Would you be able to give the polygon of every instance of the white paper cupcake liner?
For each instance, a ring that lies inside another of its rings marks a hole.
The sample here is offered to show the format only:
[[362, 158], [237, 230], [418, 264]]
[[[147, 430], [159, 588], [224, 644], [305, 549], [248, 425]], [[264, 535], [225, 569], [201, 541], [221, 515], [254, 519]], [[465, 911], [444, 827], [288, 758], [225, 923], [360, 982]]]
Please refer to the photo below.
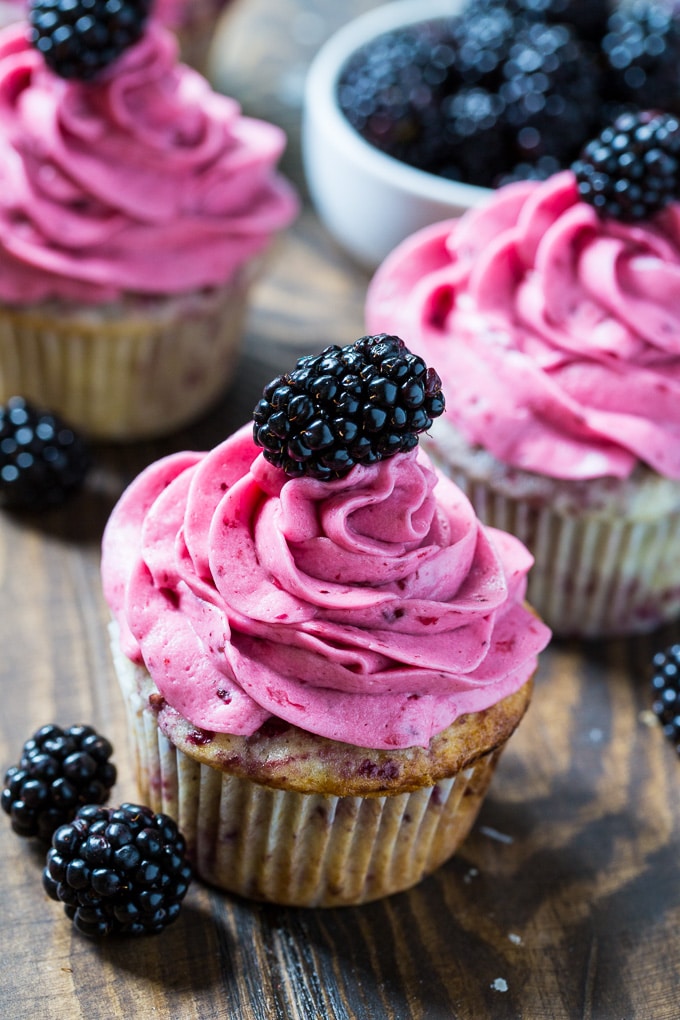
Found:
[[355, 905], [412, 887], [451, 856], [468, 833], [478, 813], [503, 747], [497, 747], [455, 775], [414, 792], [375, 797], [335, 796], [274, 789], [199, 763], [177, 748], [160, 732], [155, 715], [138, 693], [137, 668], [114, 650], [118, 677], [126, 706], [140, 796], [144, 803], [175, 818], [187, 841], [188, 853], [200, 878], [222, 889], [252, 899], [302, 907]]
[[196, 418], [216, 401], [233, 376], [250, 286], [245, 278], [220, 289], [147, 303], [130, 301], [103, 309], [66, 309], [55, 304], [31, 309], [0, 308], [0, 402], [17, 393], [64, 416], [72, 425], [98, 440], [132, 440], [167, 434]]
[[464, 440], [449, 448], [450, 434], [443, 442], [424, 441], [433, 460], [463, 489], [483, 523], [512, 533], [526, 545], [536, 560], [529, 575], [527, 600], [556, 635], [592, 637], [638, 633], [651, 630], [680, 615], [680, 484], [642, 468], [637, 476], [620, 482], [612, 479], [595, 479], [574, 483], [507, 469], [485, 453], [464, 447]]

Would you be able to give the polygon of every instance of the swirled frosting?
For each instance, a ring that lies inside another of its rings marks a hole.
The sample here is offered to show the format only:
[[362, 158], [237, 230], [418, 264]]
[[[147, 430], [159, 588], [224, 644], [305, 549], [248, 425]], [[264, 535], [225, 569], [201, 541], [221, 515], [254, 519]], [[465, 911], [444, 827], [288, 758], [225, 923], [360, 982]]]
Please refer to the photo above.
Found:
[[592, 206], [580, 201], [573, 172], [565, 171], [544, 182], [522, 182], [499, 189], [484, 206], [415, 234], [388, 256], [370, 284], [365, 311], [370, 332], [395, 332], [438, 369], [449, 394], [445, 416], [473, 443], [482, 446], [506, 464], [558, 478], [628, 477], [640, 461], [666, 477], [680, 480], [680, 205], [672, 204], [647, 223], [626, 224], [599, 218]]
[[248, 425], [209, 453], [178, 453], [149, 466], [122, 495], [105, 529], [102, 565], [104, 593], [120, 629], [122, 649], [130, 659], [145, 665], [166, 701], [201, 730], [249, 736], [271, 715], [331, 739], [374, 748], [423, 746], [461, 714], [481, 710], [518, 689], [535, 671], [537, 653], [548, 643], [549, 631], [522, 603], [532, 557], [514, 537], [481, 526], [463, 492], [437, 472], [419, 449], [370, 466], [356, 466], [345, 478], [326, 483], [310, 478], [289, 479], [264, 459]]
[[274, 170], [286, 140], [277, 126], [243, 116], [236, 101], [212, 91], [204, 77], [178, 62], [175, 36], [151, 19], [144, 37], [90, 84], [60, 78], [46, 67], [39, 53], [27, 43], [25, 25], [13, 25], [0, 34], [0, 300], [20, 304], [54, 297], [94, 304], [117, 299], [123, 293], [165, 295], [225, 284], [244, 263], [264, 250], [273, 234], [291, 221], [298, 207], [293, 190]]

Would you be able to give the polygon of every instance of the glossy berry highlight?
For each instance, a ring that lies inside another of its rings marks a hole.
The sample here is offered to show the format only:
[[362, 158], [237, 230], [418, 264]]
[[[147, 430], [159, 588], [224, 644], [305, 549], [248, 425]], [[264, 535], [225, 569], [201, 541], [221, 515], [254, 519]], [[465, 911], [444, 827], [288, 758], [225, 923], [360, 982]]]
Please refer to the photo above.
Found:
[[331, 344], [319, 354], [299, 359], [293, 371], [277, 377], [269, 383], [254, 410], [254, 441], [263, 448], [265, 458], [293, 478], [306, 475], [325, 481], [343, 477], [357, 464], [370, 464], [413, 449], [418, 444], [418, 435], [429, 428], [445, 407], [440, 378], [422, 359], [411, 353], [400, 338], [384, 334], [363, 337], [346, 347]]
[[186, 843], [173, 819], [141, 805], [126, 803], [114, 809], [88, 805], [81, 808], [71, 823], [61, 826], [54, 834], [43, 873], [43, 886], [49, 897], [64, 904], [66, 914], [80, 933], [93, 938], [111, 935], [133, 935], [158, 934], [177, 919], [192, 877], [192, 869], [186, 858]]
[[87, 803], [103, 804], [116, 780], [116, 768], [110, 759], [113, 752], [112, 744], [91, 726], [74, 725], [64, 729], [56, 725], [41, 726], [24, 745], [19, 763], [6, 771], [1, 799], [2, 808], [10, 817], [13, 830], [20, 836], [35, 837], [48, 841], [56, 829], [73, 818], [78, 808]]

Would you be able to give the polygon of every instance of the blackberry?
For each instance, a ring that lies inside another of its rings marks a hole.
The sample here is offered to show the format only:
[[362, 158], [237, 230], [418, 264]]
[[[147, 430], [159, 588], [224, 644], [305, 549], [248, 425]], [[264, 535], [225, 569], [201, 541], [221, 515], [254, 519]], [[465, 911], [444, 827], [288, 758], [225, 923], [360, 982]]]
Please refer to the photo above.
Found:
[[566, 165], [577, 156], [585, 138], [589, 137], [598, 127], [597, 107], [592, 101], [601, 89], [601, 72], [594, 55], [587, 46], [579, 41], [568, 25], [531, 22], [517, 32], [503, 67], [503, 80], [497, 91], [504, 104], [503, 119], [509, 139], [507, 161], [508, 169], [522, 162], [536, 164], [541, 157], [550, 156], [560, 165]]
[[293, 371], [277, 377], [265, 387], [262, 398], [255, 407], [253, 435], [256, 443], [263, 448], [265, 458], [291, 476], [310, 475], [323, 481], [342, 477], [356, 464], [369, 464], [412, 449], [417, 445], [419, 433], [428, 429], [445, 407], [439, 376], [420, 358], [412, 354], [399, 337], [382, 334], [375, 336], [365, 336], [345, 347], [330, 345], [319, 354], [300, 358]]
[[58, 828], [54, 834], [43, 872], [43, 887], [52, 899], [64, 903], [66, 914], [82, 934], [92, 937], [120, 934], [138, 935], [159, 933], [177, 918], [192, 877], [192, 870], [185, 857], [186, 844], [174, 821], [167, 815], [154, 813], [150, 808], [125, 802], [115, 810], [90, 804], [80, 808], [73, 821]]
[[571, 167], [576, 176], [581, 199], [593, 205], [600, 215], [631, 222], [647, 219], [679, 195], [680, 183], [680, 120], [673, 115], [644, 111], [623, 114], [585, 146], [579, 158]]
[[675, 746], [678, 755], [680, 755], [680, 644], [674, 644], [665, 650], [657, 653], [653, 658], [653, 674], [651, 682], [653, 697], [652, 710], [661, 722], [664, 734]]
[[29, 40], [42, 55], [47, 65], [60, 77], [85, 81], [92, 79], [115, 60], [141, 37], [151, 5], [151, 0], [31, 0], [29, 8]]
[[113, 750], [109, 741], [90, 726], [74, 725], [65, 729], [53, 724], [39, 728], [24, 745], [19, 765], [10, 767], [6, 772], [1, 799], [2, 808], [10, 817], [13, 830], [19, 835], [27, 837], [36, 836], [48, 841], [59, 826], [71, 820], [80, 806], [87, 803], [100, 804], [105, 802], [116, 779], [116, 766], [109, 760]]
[[607, 94], [610, 99], [634, 104], [638, 109], [657, 108], [680, 114], [680, 19], [677, 6], [661, 0], [632, 0], [616, 7], [609, 18], [601, 46], [606, 72]]
[[438, 122], [441, 97], [458, 88], [459, 79], [453, 67], [455, 57], [451, 41], [450, 18], [421, 23], [385, 33], [358, 50], [343, 68], [338, 85], [338, 102], [346, 118], [359, 134], [373, 146], [410, 165], [426, 169], [436, 160], [441, 146], [438, 131]]
[[601, 38], [605, 30], [610, 11], [610, 0], [469, 0], [463, 12], [465, 17], [470, 12], [476, 13], [481, 9], [488, 9], [502, 5], [516, 18], [519, 14], [526, 19], [550, 23], [561, 23], [569, 25], [576, 33], [580, 39], [596, 41]]
[[39, 510], [60, 504], [83, 482], [91, 463], [89, 448], [83, 439], [64, 421], [56, 414], [38, 408], [21, 397], [11, 397], [4, 406], [0, 406], [0, 505], [13, 509], [28, 509]]

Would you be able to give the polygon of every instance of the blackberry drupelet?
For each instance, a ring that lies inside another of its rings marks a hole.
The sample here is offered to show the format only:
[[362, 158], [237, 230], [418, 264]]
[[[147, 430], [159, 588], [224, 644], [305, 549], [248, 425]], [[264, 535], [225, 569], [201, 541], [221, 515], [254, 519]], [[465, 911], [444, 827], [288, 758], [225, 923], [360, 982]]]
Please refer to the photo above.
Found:
[[320, 354], [299, 359], [294, 370], [276, 378], [266, 386], [253, 414], [255, 442], [264, 449], [264, 458], [293, 477], [307, 475], [323, 480], [342, 478], [356, 464], [369, 464], [412, 449], [417, 445], [419, 433], [430, 428], [433, 419], [441, 414], [445, 407], [439, 375], [420, 358], [412, 354], [399, 337], [380, 334], [360, 338], [350, 346], [329, 345]]
[[119, 934], [138, 935], [159, 933], [177, 918], [192, 877], [192, 870], [185, 856], [186, 844], [174, 821], [167, 815], [154, 813], [149, 807], [128, 803], [114, 809], [88, 805], [79, 810], [71, 823], [61, 826], [54, 834], [43, 873], [43, 887], [51, 898], [64, 904], [66, 913], [80, 932], [91, 937]]
[[105, 802], [116, 779], [116, 769], [110, 758], [113, 750], [109, 741], [90, 726], [74, 725], [65, 729], [51, 724], [42, 727], [24, 744], [19, 765], [10, 767], [6, 772], [1, 800], [3, 810], [10, 816], [12, 828], [18, 835], [49, 840], [56, 829], [73, 818], [79, 807], [87, 803], [100, 804]]
[[653, 674], [651, 682], [653, 697], [652, 710], [661, 722], [664, 734], [675, 746], [676, 751], [680, 756], [680, 644], [674, 644], [665, 650], [657, 653], [653, 658]]
[[0, 406], [0, 505], [12, 509], [42, 510], [61, 503], [81, 485], [90, 467], [91, 457], [87, 444], [71, 427], [56, 414], [37, 408], [19, 396], [10, 398], [4, 406]]
[[623, 114], [585, 146], [579, 158], [572, 166], [576, 177], [581, 198], [595, 207], [599, 214], [628, 222], [647, 219], [677, 197], [680, 191], [680, 119], [670, 114], [643, 111]]
[[628, 3], [616, 5], [609, 19], [600, 45], [606, 70], [607, 94], [610, 99], [625, 103], [632, 103], [637, 109], [658, 108], [680, 114], [680, 19], [678, 6], [661, 0], [632, 0]]
[[90, 80], [112, 63], [130, 46], [141, 38], [151, 6], [151, 0], [31, 0], [29, 8], [29, 40], [43, 56], [46, 63], [57, 75], [69, 79]]

